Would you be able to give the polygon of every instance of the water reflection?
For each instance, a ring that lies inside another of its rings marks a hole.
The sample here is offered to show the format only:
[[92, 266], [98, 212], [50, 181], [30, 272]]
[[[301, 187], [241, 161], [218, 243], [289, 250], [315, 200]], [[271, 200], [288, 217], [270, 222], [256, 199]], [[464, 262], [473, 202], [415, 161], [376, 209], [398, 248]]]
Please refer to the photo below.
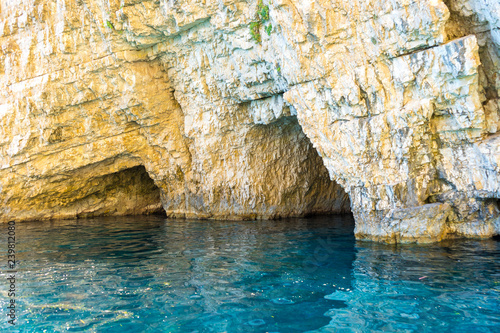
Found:
[[[25, 332], [61, 331], [119, 332], [302, 332], [310, 330], [321, 332], [366, 332], [379, 331], [408, 332], [423, 331], [496, 332], [500, 327], [500, 246], [498, 240], [475, 241], [459, 240], [430, 245], [389, 245], [354, 241], [352, 216], [256, 222], [171, 221], [158, 217], [113, 218], [42, 223], [19, 223], [16, 230], [19, 265], [18, 280], [18, 330]], [[8, 300], [5, 287], [1, 290], [0, 307], [5, 308]], [[6, 248], [5, 236], [0, 243], [3, 252]]]
[[[353, 222], [351, 217], [332, 217], [252, 222], [166, 221], [160, 217], [120, 218], [18, 224], [17, 229], [20, 266], [20, 328], [29, 331], [124, 331], [177, 332], [202, 331], [259, 332], [268, 331], [301, 332], [328, 325], [330, 319], [323, 314], [328, 310], [345, 306], [342, 301], [329, 300], [324, 297], [338, 288], [352, 289], [351, 273], [354, 256]], [[5, 298], [0, 301], [2, 307], [5, 303]]]
[[356, 242], [356, 253], [352, 275], [353, 287], [350, 292], [337, 291], [326, 297], [330, 299], [340, 299], [346, 302], [346, 309], [333, 309], [325, 314], [332, 318], [331, 323], [318, 331], [324, 332], [355, 331], [414, 332], [428, 331], [461, 332], [497, 332], [500, 328], [500, 243], [494, 239], [482, 241], [468, 240], [449, 241], [431, 245], [401, 245], [395, 246], [366, 242]]

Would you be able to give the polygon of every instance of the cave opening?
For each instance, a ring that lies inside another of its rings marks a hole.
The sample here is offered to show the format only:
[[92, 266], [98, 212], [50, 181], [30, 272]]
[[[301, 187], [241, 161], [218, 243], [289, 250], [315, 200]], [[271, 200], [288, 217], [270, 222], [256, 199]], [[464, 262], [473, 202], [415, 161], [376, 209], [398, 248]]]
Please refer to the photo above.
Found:
[[[305, 215], [307, 217], [325, 215], [348, 215], [352, 216], [351, 203], [349, 195], [341, 185], [332, 178], [325, 164], [322, 156], [304, 132], [301, 126], [296, 119], [301, 135], [308, 146], [310, 151], [309, 158], [317, 171], [316, 175], [317, 179], [317, 183], [312, 186], [320, 188], [320, 195], [316, 197], [316, 201], [324, 201], [328, 202], [327, 209], [323, 211], [315, 211], [314, 209], [309, 213]], [[354, 220], [352, 217], [351, 221], [354, 225]]]
[[77, 218], [87, 218], [99, 216], [158, 215], [166, 215], [161, 203], [160, 196], [160, 190], [155, 184], [143, 165], [139, 165], [113, 173], [108, 174], [89, 180], [89, 185], [92, 189], [92, 193], [87, 193], [84, 198], [78, 201], [79, 206], [87, 207], [77, 214]]
[[[332, 179], [321, 155], [304, 132], [296, 115], [292, 112], [285, 110], [290, 107], [283, 103], [272, 107], [268, 106], [280, 99], [276, 98], [271, 101], [267, 99], [257, 101], [262, 105], [254, 101], [250, 112], [257, 115], [257, 120], [246, 134], [247, 139], [245, 143], [247, 160], [253, 171], [249, 174], [259, 190], [255, 195], [264, 197], [263, 204], [255, 210], [257, 217], [265, 219], [276, 219], [292, 217], [307, 217], [351, 214], [350, 198], [342, 186]], [[269, 112], [273, 108], [284, 108], [279, 112]], [[248, 219], [255, 218], [251, 215]]]
[[[305, 215], [303, 216], [309, 218], [317, 216], [318, 217], [329, 215], [334, 216], [338, 216], [346, 223], [354, 225], [354, 219], [352, 216], [351, 204], [349, 195], [342, 186], [332, 178], [325, 164], [322, 156], [305, 133], [296, 116], [292, 116], [292, 121], [295, 125], [299, 141], [302, 141], [305, 148], [307, 159], [305, 164], [308, 170], [314, 170], [307, 182], [311, 186], [304, 198], [308, 201]], [[315, 194], [309, 197], [309, 193]], [[338, 223], [338, 219], [334, 220]], [[343, 219], [342, 216], [346, 217]]]

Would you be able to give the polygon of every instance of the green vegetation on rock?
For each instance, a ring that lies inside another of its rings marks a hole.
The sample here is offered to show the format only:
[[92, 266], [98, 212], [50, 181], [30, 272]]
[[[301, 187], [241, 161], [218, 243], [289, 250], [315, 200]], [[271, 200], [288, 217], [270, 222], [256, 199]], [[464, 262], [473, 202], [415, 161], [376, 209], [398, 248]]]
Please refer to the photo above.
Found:
[[[257, 15], [257, 20], [249, 24], [250, 33], [253, 39], [258, 43], [260, 43], [262, 39], [261, 36], [260, 29], [269, 19], [269, 5], [264, 5], [262, 0], [259, 0], [257, 6], [257, 10], [256, 17]], [[271, 33], [273, 28], [271, 24], [265, 27], [265, 31], [269, 36]]]
[[111, 21], [107, 20], [106, 22], [106, 26], [111, 29], [114, 30], [115, 30], [113, 23]]

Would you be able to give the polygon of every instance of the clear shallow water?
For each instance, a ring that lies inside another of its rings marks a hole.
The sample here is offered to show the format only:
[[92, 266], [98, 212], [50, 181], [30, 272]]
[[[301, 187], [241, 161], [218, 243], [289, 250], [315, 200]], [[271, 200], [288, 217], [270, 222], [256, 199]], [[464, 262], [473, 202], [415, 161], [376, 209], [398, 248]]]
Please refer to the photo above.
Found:
[[[496, 332], [500, 331], [500, 242], [496, 240], [475, 241], [465, 240], [429, 245], [407, 245], [391, 246], [354, 240], [352, 218], [348, 216], [258, 222], [170, 221], [157, 217], [113, 218], [42, 223], [17, 223], [16, 230], [18, 257], [17, 289], [18, 315], [16, 331], [29, 332], [200, 332], [300, 332], [308, 331], [331, 332]], [[7, 282], [0, 285], [1, 327], [9, 328], [4, 314], [7, 303]], [[1, 253], [6, 253], [7, 231], [0, 239]], [[0, 278], [5, 281], [6, 254]]]

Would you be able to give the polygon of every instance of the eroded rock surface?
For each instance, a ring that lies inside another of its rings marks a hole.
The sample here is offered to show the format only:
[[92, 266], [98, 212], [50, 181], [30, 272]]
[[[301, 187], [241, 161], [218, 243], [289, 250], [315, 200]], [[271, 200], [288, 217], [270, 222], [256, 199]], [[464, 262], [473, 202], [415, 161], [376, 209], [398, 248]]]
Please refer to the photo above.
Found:
[[[500, 232], [500, 111], [499, 104], [500, 78], [500, 7], [496, 0], [367, 0], [321, 0], [217, 1], [167, 0], [157, 1], [19, 0], [1, 2], [0, 43], [0, 145], [1, 219], [34, 219], [156, 211], [159, 197], [150, 194], [139, 201], [113, 200], [114, 196], [128, 198], [150, 187], [150, 181], [120, 185], [131, 171], [143, 166], [159, 191], [161, 204], [168, 216], [210, 218], [271, 218], [349, 210], [349, 195], [358, 238], [391, 241], [433, 241], [456, 236], [487, 237]], [[103, 186], [107, 184], [111, 198], [100, 200]]]
[[[341, 187], [329, 179], [328, 172], [280, 93], [244, 100], [222, 100], [219, 92], [208, 90], [204, 76], [198, 73], [202, 59], [188, 50], [184, 59], [180, 47], [189, 48], [189, 42], [180, 42], [177, 50], [172, 47], [168, 56], [150, 43], [173, 42], [173, 36], [150, 36], [139, 29], [135, 32], [132, 24], [153, 24], [148, 19], [158, 20], [154, 2], [133, 3], [83, 1], [21, 1], [2, 4], [2, 28], [1, 124], [0, 217], [3, 221], [157, 212], [161, 203], [168, 216], [210, 218], [272, 218], [310, 214], [349, 211], [349, 199]], [[183, 68], [174, 73], [168, 63], [183, 60]], [[122, 24], [117, 18], [130, 17], [130, 23]], [[152, 180], [143, 174], [144, 167]], [[158, 21], [165, 23], [168, 16]]]

